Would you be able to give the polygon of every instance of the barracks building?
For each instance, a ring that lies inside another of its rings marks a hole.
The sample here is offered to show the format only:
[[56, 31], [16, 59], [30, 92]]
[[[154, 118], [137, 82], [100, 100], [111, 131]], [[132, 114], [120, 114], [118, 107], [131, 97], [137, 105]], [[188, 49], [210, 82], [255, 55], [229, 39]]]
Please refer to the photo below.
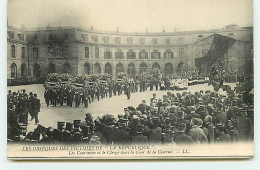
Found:
[[34, 78], [44, 77], [49, 73], [69, 73], [73, 75], [92, 74], [101, 74], [108, 73], [115, 77], [118, 72], [123, 72], [131, 76], [137, 75], [147, 70], [158, 68], [164, 76], [168, 76], [176, 74], [178, 68], [194, 69], [199, 68], [202, 73], [209, 73], [210, 65], [218, 59], [225, 61], [226, 69], [235, 69], [242, 73], [252, 73], [253, 67], [253, 27], [239, 27], [236, 25], [229, 25], [222, 29], [218, 29], [203, 31], [169, 32], [152, 33], [148, 32], [142, 33], [106, 32], [92, 29], [87, 29], [72, 27], [48, 27], [33, 29], [19, 28], [19, 29], [8, 26], [7, 33], [7, 65], [8, 79], [23, 78], [27, 77]]

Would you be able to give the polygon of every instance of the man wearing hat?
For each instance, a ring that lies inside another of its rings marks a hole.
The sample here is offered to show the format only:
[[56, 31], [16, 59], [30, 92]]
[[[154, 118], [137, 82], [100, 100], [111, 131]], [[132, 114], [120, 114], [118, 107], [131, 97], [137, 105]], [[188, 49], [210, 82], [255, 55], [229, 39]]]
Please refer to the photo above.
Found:
[[218, 123], [216, 126], [215, 132], [216, 134], [215, 139], [215, 143], [227, 143], [231, 142], [231, 138], [230, 135], [225, 133], [225, 127], [222, 123]]
[[33, 103], [33, 114], [35, 118], [35, 124], [36, 126], [39, 122], [38, 113], [39, 115], [40, 109], [40, 99], [37, 98], [37, 94], [34, 94]]
[[144, 129], [144, 125], [143, 125], [139, 123], [137, 126], [137, 130], [135, 135], [133, 136], [132, 140], [132, 144], [148, 144], [148, 140], [147, 135], [146, 137], [143, 133]]
[[191, 128], [189, 132], [189, 134], [193, 139], [193, 140], [196, 144], [207, 143], [208, 141], [208, 140], [203, 130], [199, 127], [199, 122], [202, 120], [198, 118], [192, 118], [192, 120], [190, 122]]
[[212, 117], [209, 115], [207, 115], [204, 119], [204, 123], [203, 130], [205, 134], [208, 139], [209, 144], [210, 143], [214, 143], [214, 124], [212, 122]]
[[152, 143], [161, 144], [162, 132], [162, 131], [161, 127], [157, 126], [159, 125], [159, 121], [157, 117], [152, 118], [154, 119], [150, 119], [150, 129], [148, 137], [150, 143]]
[[253, 134], [253, 126], [251, 121], [248, 117], [247, 119], [247, 110], [243, 108], [240, 108], [239, 111], [239, 113], [237, 117], [236, 116], [236, 121], [237, 129], [239, 133], [239, 139], [243, 141], [245, 141], [252, 140], [254, 135]]
[[126, 129], [127, 121], [129, 120], [125, 119], [122, 119], [118, 121], [118, 129], [114, 130], [114, 136], [113, 141], [112, 139], [113, 144], [130, 144], [131, 137], [129, 133]]
[[174, 132], [171, 128], [167, 128], [169, 129], [166, 129], [164, 133], [162, 133], [162, 142], [165, 146], [166, 144], [169, 145], [175, 145], [176, 144], [173, 139], [174, 133]]
[[227, 122], [227, 116], [223, 109], [223, 104], [219, 102], [217, 104], [217, 110], [215, 115], [217, 119], [218, 124], [219, 123], [226, 124]]
[[178, 124], [177, 127], [178, 131], [175, 137], [174, 136], [174, 140], [177, 145], [189, 145], [193, 144], [193, 141], [192, 137], [185, 134], [186, 129], [186, 125], [184, 124]]
[[47, 105], [47, 108], [49, 106], [50, 96], [50, 90], [47, 88], [46, 87], [44, 94], [45, 101]]

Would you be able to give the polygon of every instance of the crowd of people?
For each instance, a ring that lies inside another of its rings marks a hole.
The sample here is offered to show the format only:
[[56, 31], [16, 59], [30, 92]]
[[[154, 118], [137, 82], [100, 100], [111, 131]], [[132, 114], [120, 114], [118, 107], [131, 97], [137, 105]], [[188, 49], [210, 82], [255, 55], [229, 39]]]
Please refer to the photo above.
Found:
[[27, 128], [29, 115], [31, 116], [30, 120], [32, 121], [35, 120], [35, 124], [36, 126], [39, 122], [38, 114], [39, 114], [41, 106], [40, 101], [40, 99], [38, 99], [37, 94], [33, 94], [31, 91], [28, 96], [25, 89], [22, 90], [17, 92], [13, 92], [9, 89], [7, 96], [7, 114], [8, 134], [8, 138], [11, 139], [15, 139], [16, 136], [22, 134], [26, 134], [26, 130]]
[[106, 114], [96, 119], [93, 118], [91, 113], [87, 113], [84, 121], [78, 120], [71, 122], [57, 122], [57, 128], [49, 127], [44, 127], [40, 125], [33, 131], [25, 134], [21, 134], [11, 138], [10, 141], [27, 142], [54, 143], [79, 143], [102, 144], [171, 144], [175, 145], [192, 144], [200, 144], [227, 143], [253, 140], [253, 127], [254, 113], [253, 100], [247, 98], [253, 98], [253, 95], [247, 95], [246, 97], [240, 92], [237, 93], [233, 90], [229, 90], [227, 95], [221, 95], [214, 91], [201, 91], [193, 93], [189, 92], [175, 93], [169, 92], [161, 99], [157, 98], [155, 92], [149, 102], [144, 101], [136, 108], [130, 106], [124, 109], [124, 111], [116, 117], [112, 115]]

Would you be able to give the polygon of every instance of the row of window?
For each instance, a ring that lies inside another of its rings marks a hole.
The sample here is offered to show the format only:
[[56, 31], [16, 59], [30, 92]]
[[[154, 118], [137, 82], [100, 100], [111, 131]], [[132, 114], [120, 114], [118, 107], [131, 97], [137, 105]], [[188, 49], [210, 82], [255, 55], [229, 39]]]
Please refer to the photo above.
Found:
[[[12, 58], [16, 58], [16, 49], [15, 45], [11, 45], [11, 56]], [[22, 55], [22, 56], [20, 57], [25, 58], [25, 47], [21, 47]]]
[[[110, 42], [110, 37], [106, 36], [102, 38], [102, 39], [105, 44], [109, 44]], [[117, 44], [121, 44], [122, 42], [121, 37], [115, 37], [114, 42]], [[141, 45], [145, 45], [146, 43], [146, 39], [144, 38], [139, 38], [139, 44]], [[91, 37], [92, 41], [96, 42], [100, 41], [99, 40], [97, 35], [92, 35]], [[132, 37], [128, 37], [126, 40], [126, 43], [129, 44], [133, 44], [133, 39]], [[88, 36], [87, 34], [83, 34], [81, 35], [82, 41], [86, 41], [88, 40]], [[158, 39], [153, 37], [151, 41], [153, 45], [157, 45], [158, 43]], [[184, 44], [184, 37], [179, 37], [178, 39], [178, 43], [180, 44]], [[165, 44], [171, 44], [171, 38], [165, 38]]]
[[[151, 52], [151, 59], [161, 59], [161, 53], [157, 51], [159, 50], [153, 50], [155, 51]], [[167, 49], [165, 53], [164, 51], [164, 59], [173, 59], [174, 57], [174, 53], [168, 50]], [[129, 52], [127, 52], [127, 59], [136, 59], [136, 54], [133, 50], [129, 50]], [[142, 49], [140, 53], [139, 51], [139, 59], [148, 59], [148, 52], [146, 52], [143, 50]], [[124, 52], [121, 52], [119, 49], [116, 53], [115, 51], [115, 59], [124, 59]], [[107, 59], [112, 59], [112, 52], [110, 51], [105, 51], [104, 54], [104, 58]], [[85, 47], [85, 58], [90, 58], [89, 47]], [[99, 58], [99, 48], [97, 47], [95, 47], [95, 58]], [[182, 47], [179, 52], [179, 56], [183, 56], [184, 52], [184, 50]]]
[[[39, 57], [38, 48], [36, 47], [32, 49], [33, 51], [33, 57], [34, 59], [38, 59]], [[16, 58], [16, 49], [15, 45], [11, 45], [11, 56], [12, 58]], [[25, 47], [21, 47], [22, 55], [21, 57], [24, 58], [26, 57], [26, 48]]]

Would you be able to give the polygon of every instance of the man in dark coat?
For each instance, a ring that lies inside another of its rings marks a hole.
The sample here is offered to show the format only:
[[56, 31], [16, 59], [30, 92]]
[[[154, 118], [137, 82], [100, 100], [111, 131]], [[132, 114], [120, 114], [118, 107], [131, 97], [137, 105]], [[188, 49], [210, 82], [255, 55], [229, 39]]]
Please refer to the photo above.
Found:
[[100, 98], [100, 87], [98, 85], [96, 88], [96, 95], [98, 102]]
[[32, 92], [30, 92], [29, 95], [30, 95], [28, 101], [28, 110], [31, 117], [31, 122], [33, 120], [35, 116], [34, 117], [33, 109], [34, 103], [33, 105], [34, 101], [34, 97]]
[[35, 124], [37, 125], [39, 122], [38, 114], [40, 111], [40, 101], [37, 97], [37, 94], [34, 94], [34, 98], [33, 101], [34, 99], [33, 104], [33, 111], [35, 118]]
[[193, 140], [192, 137], [185, 134], [186, 129], [186, 125], [185, 124], [181, 124], [177, 126], [178, 131], [175, 137], [174, 138], [175, 143], [178, 145], [189, 145], [193, 144]]
[[127, 84], [126, 87], [126, 91], [127, 99], [130, 100], [131, 90], [131, 88], [129, 84]]
[[67, 106], [72, 107], [73, 95], [72, 91], [70, 90], [68, 91], [67, 102]]
[[81, 100], [80, 96], [80, 93], [79, 92], [75, 92], [75, 107], [79, 107], [80, 103], [80, 98]]
[[223, 124], [217, 124], [216, 127], [215, 131], [216, 131], [215, 143], [230, 143], [232, 140], [230, 135], [225, 133], [225, 126], [224, 128]]
[[89, 95], [88, 90], [89, 89], [85, 89], [83, 92], [83, 99], [85, 106], [84, 107], [88, 108]]
[[51, 98], [50, 94], [50, 90], [46, 88], [44, 94], [45, 101], [47, 105], [47, 108], [49, 106], [50, 96]]
[[64, 100], [64, 95], [65, 97], [64, 90], [61, 88], [59, 91], [59, 100], [60, 106], [63, 106]]
[[54, 89], [52, 94], [53, 106], [56, 107], [57, 103], [57, 98], [58, 98], [57, 94], [57, 90], [55, 89]]
[[113, 83], [111, 83], [113, 82], [109, 83], [109, 88], [108, 86], [109, 90], [109, 97], [112, 97], [113, 89]]

